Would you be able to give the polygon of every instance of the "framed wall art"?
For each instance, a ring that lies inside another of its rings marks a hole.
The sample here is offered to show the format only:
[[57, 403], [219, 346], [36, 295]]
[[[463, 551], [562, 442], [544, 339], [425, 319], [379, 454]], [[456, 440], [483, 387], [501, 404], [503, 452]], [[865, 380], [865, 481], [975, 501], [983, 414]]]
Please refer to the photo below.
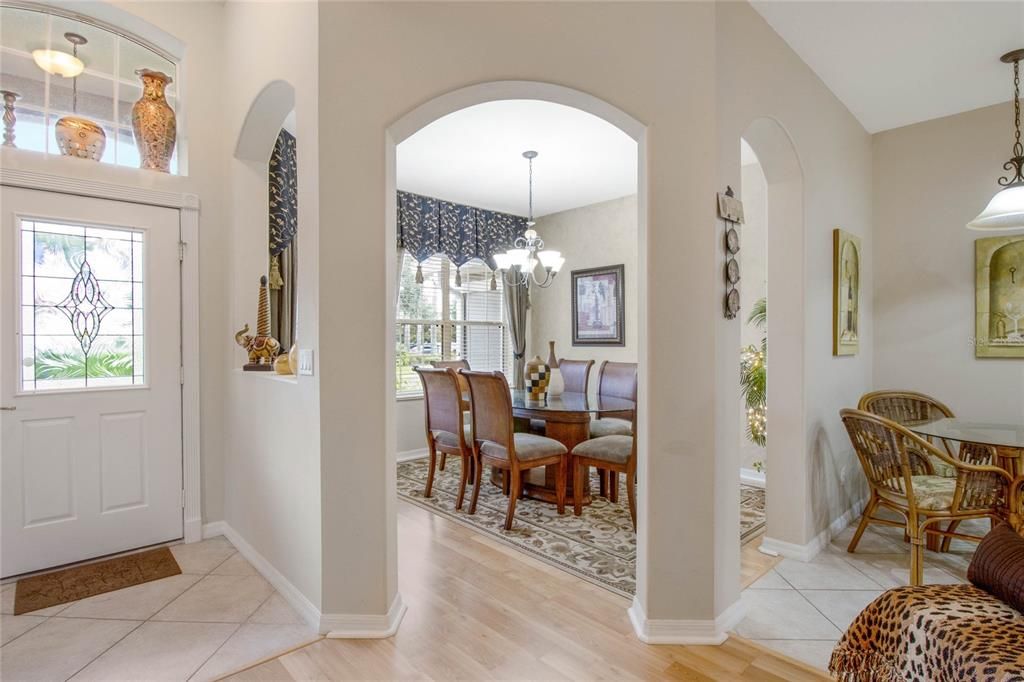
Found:
[[571, 271], [572, 317], [572, 346], [624, 346], [624, 265], [619, 265]]
[[975, 356], [981, 358], [1001, 357], [1006, 358], [1024, 358], [1024, 235], [979, 238], [975, 243], [976, 285], [976, 305]]
[[833, 355], [838, 356], [856, 355], [859, 349], [859, 299], [860, 289], [861, 243], [860, 238], [838, 228], [833, 230]]

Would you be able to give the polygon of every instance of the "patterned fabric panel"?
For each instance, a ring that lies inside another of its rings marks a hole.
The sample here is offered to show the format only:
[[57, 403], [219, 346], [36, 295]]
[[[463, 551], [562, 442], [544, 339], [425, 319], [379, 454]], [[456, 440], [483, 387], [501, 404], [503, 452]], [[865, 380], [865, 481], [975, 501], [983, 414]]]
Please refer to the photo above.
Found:
[[998, 599], [971, 585], [927, 585], [892, 589], [879, 596], [862, 611], [849, 627], [833, 651], [829, 668], [835, 679], [845, 682], [887, 682], [957, 680], [970, 680], [976, 682], [1003, 682], [1024, 680], [1024, 615]]
[[269, 164], [269, 247], [271, 255], [278, 255], [291, 244], [297, 229], [297, 169], [296, 138], [285, 130], [280, 130]]
[[[925, 510], [937, 511], [946, 510], [951, 507], [957, 479], [934, 475], [915, 475], [911, 477], [914, 494], [919, 508]], [[879, 494], [898, 502], [903, 502], [903, 496], [880, 489]]]
[[495, 269], [494, 254], [513, 248], [515, 240], [526, 231], [526, 219], [519, 216], [476, 208], [411, 193], [399, 191], [398, 196], [398, 247], [406, 249], [417, 261], [422, 262], [438, 253], [443, 254], [458, 267], [473, 259], [483, 260], [491, 269]]
[[443, 201], [439, 201], [440, 219], [440, 249], [457, 268], [477, 257], [477, 245], [475, 211], [472, 207]]

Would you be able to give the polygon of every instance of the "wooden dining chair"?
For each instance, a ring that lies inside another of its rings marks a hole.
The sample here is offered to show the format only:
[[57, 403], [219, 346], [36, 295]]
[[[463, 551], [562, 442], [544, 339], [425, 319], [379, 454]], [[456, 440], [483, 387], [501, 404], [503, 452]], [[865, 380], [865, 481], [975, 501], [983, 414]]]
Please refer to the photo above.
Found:
[[[627, 399], [635, 402], [637, 397], [637, 363], [603, 361], [598, 371], [598, 396]], [[630, 435], [632, 431], [632, 412], [600, 415], [590, 421], [590, 437], [595, 438], [611, 435]], [[600, 494], [613, 502], [618, 502], [618, 493], [617, 472], [600, 470]]]
[[[999, 467], [965, 463], [916, 435], [895, 421], [862, 410], [842, 409], [840, 414], [870, 487], [869, 500], [847, 551], [853, 553], [868, 525], [872, 523], [903, 527], [911, 542], [910, 583], [920, 586], [923, 576], [923, 562], [926, 537], [930, 535], [976, 541], [982, 538], [939, 529], [939, 524], [977, 518], [1003, 519], [1010, 517], [1013, 498], [1011, 475]], [[911, 454], [916, 451], [956, 469], [955, 478], [916, 473]], [[903, 522], [873, 516], [878, 507], [885, 507], [903, 516]]]
[[582, 515], [583, 485], [589, 476], [589, 469], [592, 465], [600, 470], [624, 474], [626, 482], [628, 505], [634, 531], [637, 525], [636, 498], [637, 439], [635, 433], [635, 412], [631, 423], [632, 435], [609, 435], [590, 439], [579, 444], [572, 450], [571, 457], [573, 476], [573, 495], [574, 515], [578, 516]]
[[568, 448], [556, 440], [530, 433], [514, 433], [511, 394], [505, 375], [500, 372], [476, 372], [463, 370], [461, 374], [468, 380], [471, 397], [471, 414], [475, 475], [470, 514], [475, 513], [482, 477], [483, 463], [501, 470], [508, 481], [509, 499], [504, 528], [508, 531], [512, 528], [516, 503], [522, 492], [522, 472], [534, 468], [556, 465], [556, 500], [558, 514], [564, 514], [567, 471]]
[[[429, 362], [431, 366], [437, 368], [451, 368], [457, 373], [463, 369], [467, 370], [471, 369], [470, 365], [466, 359], [456, 359], [454, 360], [437, 360]], [[469, 391], [468, 384], [462, 376], [457, 374], [461, 396], [467, 396]], [[469, 401], [462, 397], [462, 406], [465, 422], [469, 424]], [[443, 471], [446, 463], [446, 454], [442, 453], [440, 460], [439, 470]]]
[[429, 456], [429, 469], [423, 497], [431, 497], [438, 452], [443, 457], [448, 454], [460, 457], [462, 465], [456, 509], [461, 510], [464, 498], [466, 484], [472, 469], [473, 459], [471, 424], [465, 422], [461, 402], [461, 392], [457, 372], [451, 368], [436, 368], [419, 367], [415, 368], [423, 387], [426, 438]]

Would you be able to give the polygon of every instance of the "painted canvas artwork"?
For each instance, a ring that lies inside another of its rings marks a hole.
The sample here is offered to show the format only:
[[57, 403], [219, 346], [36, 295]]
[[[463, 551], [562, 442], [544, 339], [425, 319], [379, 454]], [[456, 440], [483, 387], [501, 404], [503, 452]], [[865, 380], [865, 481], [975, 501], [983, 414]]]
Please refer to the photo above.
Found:
[[976, 357], [997, 357], [1024, 358], [1024, 236], [1014, 236], [983, 238], [975, 241], [976, 269], [976, 315], [975, 350]]
[[625, 344], [624, 333], [623, 287], [624, 265], [616, 265], [607, 267], [572, 271], [572, 330], [574, 346], [593, 345], [620, 346]]
[[833, 355], [856, 355], [859, 349], [859, 304], [860, 282], [861, 246], [860, 238], [838, 228], [833, 231]]

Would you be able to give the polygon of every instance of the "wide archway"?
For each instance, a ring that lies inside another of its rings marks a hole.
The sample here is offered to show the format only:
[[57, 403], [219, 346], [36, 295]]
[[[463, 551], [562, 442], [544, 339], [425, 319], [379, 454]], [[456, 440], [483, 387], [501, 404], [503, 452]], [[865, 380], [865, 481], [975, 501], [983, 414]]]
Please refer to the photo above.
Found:
[[[593, 115], [616, 127], [636, 143], [637, 173], [636, 194], [636, 233], [639, 254], [646, 251], [647, 211], [645, 125], [607, 102], [580, 91], [548, 83], [528, 81], [502, 81], [475, 85], [447, 93], [416, 108], [391, 125], [387, 131], [385, 154], [385, 177], [386, 217], [384, 238], [388, 244], [396, 244], [397, 214], [396, 150], [399, 144], [433, 122], [449, 114], [478, 105], [504, 100], [532, 100], [564, 105]], [[392, 581], [397, 563], [397, 541], [395, 513], [396, 420], [396, 405], [394, 400], [388, 400], [385, 406], [387, 440], [385, 448], [388, 477], [388, 503], [392, 508], [388, 515], [388, 549], [395, 560], [388, 562]], [[647, 521], [646, 473], [644, 440], [642, 436], [639, 442], [638, 463], [638, 508], [636, 587], [638, 597], [645, 590]], [[386, 263], [387, 300], [392, 308], [386, 318], [385, 338], [395, 339], [395, 319], [393, 308], [398, 296], [398, 261], [390, 257]], [[640, 320], [646, 319], [647, 290], [645, 278], [638, 275], [636, 300], [630, 303]], [[646, 430], [643, 405], [646, 382], [646, 367], [640, 362], [638, 400], [641, 405], [638, 417], [638, 430], [642, 435]], [[395, 383], [395, 348], [391, 343], [387, 350], [388, 386]], [[641, 325], [637, 342], [639, 358], [645, 355], [646, 335]], [[403, 609], [398, 596], [393, 612]]]

